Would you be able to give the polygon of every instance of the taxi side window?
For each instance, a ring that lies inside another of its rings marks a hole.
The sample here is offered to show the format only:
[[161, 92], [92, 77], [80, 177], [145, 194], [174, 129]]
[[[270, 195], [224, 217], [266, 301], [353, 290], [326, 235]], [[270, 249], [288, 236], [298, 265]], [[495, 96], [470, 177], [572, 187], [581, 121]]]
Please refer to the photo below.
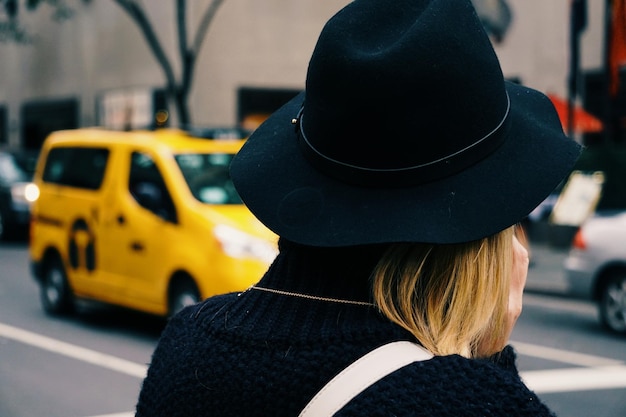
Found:
[[128, 185], [130, 193], [140, 206], [141, 206], [167, 221], [176, 222], [177, 220], [176, 210], [172, 199], [169, 193], [164, 180], [152, 157], [148, 154], [139, 152], [133, 152], [131, 156], [131, 165]]
[[42, 177], [44, 182], [91, 190], [98, 190], [100, 187], [104, 178], [106, 168], [109, 154], [109, 150], [105, 148], [65, 147], [52, 148], [47, 157]]

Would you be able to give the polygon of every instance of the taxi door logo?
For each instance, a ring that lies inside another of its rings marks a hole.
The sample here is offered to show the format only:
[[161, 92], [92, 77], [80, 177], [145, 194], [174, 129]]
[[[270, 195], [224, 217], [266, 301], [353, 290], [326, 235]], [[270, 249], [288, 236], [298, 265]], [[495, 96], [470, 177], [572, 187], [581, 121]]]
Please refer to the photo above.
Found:
[[95, 237], [87, 222], [83, 219], [78, 219], [73, 224], [70, 230], [69, 240], [68, 244], [69, 262], [72, 268], [76, 270], [81, 267], [85, 268], [88, 272], [93, 272], [96, 267], [95, 242]]

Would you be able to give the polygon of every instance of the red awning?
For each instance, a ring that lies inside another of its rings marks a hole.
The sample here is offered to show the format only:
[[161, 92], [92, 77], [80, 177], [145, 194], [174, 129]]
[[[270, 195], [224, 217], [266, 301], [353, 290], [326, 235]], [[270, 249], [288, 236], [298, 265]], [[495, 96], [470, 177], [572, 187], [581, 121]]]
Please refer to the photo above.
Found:
[[[575, 106], [573, 113], [574, 117], [573, 126], [574, 131], [578, 133], [595, 133], [603, 131], [603, 123], [596, 117], [589, 113], [579, 106]], [[569, 126], [568, 121], [568, 104], [566, 100], [554, 94], [548, 94], [549, 97], [556, 109], [564, 130], [567, 132]]]

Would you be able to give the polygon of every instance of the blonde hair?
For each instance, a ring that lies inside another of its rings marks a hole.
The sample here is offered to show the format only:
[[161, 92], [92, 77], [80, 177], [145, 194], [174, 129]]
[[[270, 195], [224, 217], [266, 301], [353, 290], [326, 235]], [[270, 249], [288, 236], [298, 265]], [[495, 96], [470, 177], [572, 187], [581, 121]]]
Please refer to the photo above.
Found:
[[514, 226], [495, 235], [469, 243], [442, 245], [401, 243], [392, 245], [385, 253], [374, 270], [373, 279], [373, 295], [375, 303], [383, 315], [412, 333], [422, 345], [436, 355], [458, 354], [471, 358], [495, 353], [505, 346], [497, 346], [502, 343], [507, 327], [508, 298], [512, 265], [512, 245]]

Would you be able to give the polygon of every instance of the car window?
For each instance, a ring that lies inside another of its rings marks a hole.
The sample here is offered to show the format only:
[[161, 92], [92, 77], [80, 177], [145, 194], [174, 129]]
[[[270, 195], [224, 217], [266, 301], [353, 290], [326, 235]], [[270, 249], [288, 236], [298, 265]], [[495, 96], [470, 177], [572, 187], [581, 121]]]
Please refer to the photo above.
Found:
[[10, 183], [21, 182], [30, 180], [30, 175], [25, 172], [17, 163], [13, 155], [9, 154], [2, 153], [0, 156], [0, 182]]
[[181, 154], [175, 155], [175, 159], [194, 197], [201, 202], [208, 204], [242, 204], [242, 201], [236, 191], [229, 174], [229, 166], [234, 154], [214, 153], [212, 154]]
[[131, 155], [131, 165], [128, 186], [130, 193], [139, 205], [168, 221], [176, 222], [176, 213], [175, 206], [162, 175], [151, 155], [141, 152], [133, 152]]
[[102, 183], [104, 176], [109, 154], [109, 150], [105, 148], [60, 147], [51, 149], [48, 155], [43, 172], [43, 181], [68, 186], [93, 190], [99, 189]]
[[22, 150], [11, 154], [14, 158], [16, 164], [26, 175], [29, 180], [33, 177], [36, 167], [39, 155], [39, 150]]

